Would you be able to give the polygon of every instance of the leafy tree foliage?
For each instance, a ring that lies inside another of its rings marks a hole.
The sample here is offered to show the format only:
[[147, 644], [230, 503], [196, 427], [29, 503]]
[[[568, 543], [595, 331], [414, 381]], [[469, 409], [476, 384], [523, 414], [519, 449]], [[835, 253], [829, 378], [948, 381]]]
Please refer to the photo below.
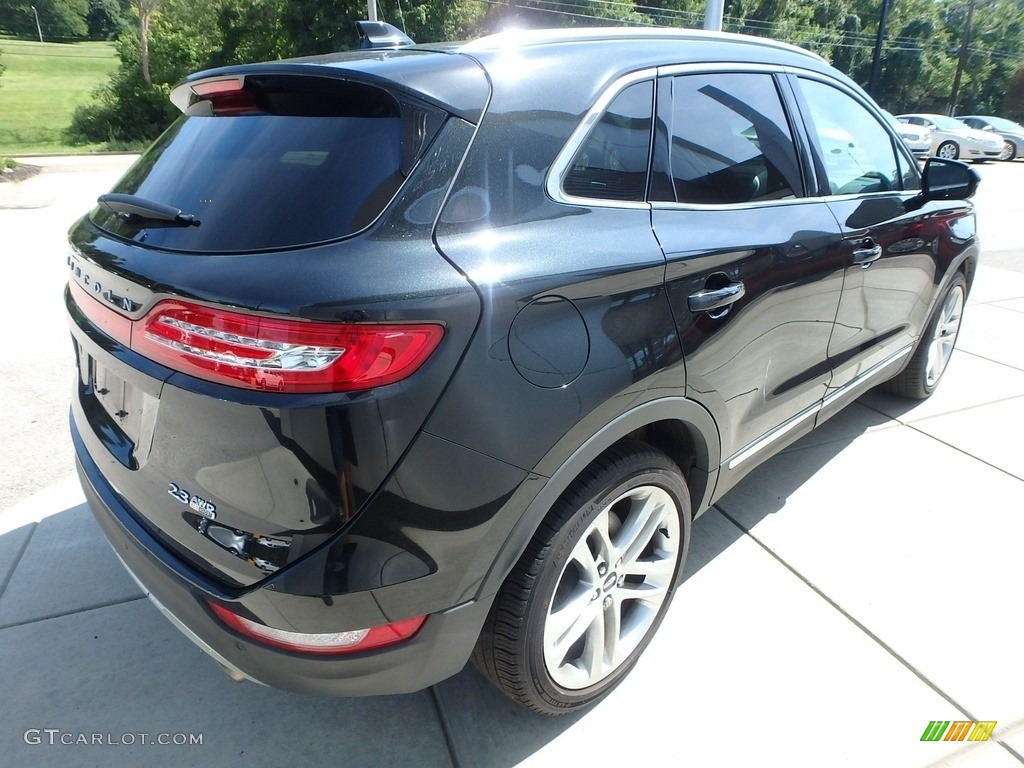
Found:
[[14, 36], [29, 39], [37, 38], [36, 18], [33, 5], [38, 12], [39, 23], [45, 41], [85, 39], [89, 33], [86, 18], [89, 12], [89, 0], [0, 0], [0, 28]]
[[126, 142], [155, 139], [173, 120], [177, 112], [169, 102], [170, 83], [156, 81], [148, 85], [141, 76], [139, 41], [133, 33], [124, 33], [118, 39], [116, 45], [120, 62], [110, 81], [96, 90], [96, 102], [76, 109], [67, 133], [70, 141], [84, 143], [109, 142]]
[[1024, 122], [1024, 66], [1020, 66], [1011, 77], [1003, 100], [1002, 111], [996, 113], [1019, 122]]
[[[366, 16], [366, 0], [147, 0], [38, 0], [51, 3], [124, 4], [134, 6], [137, 20], [141, 4], [160, 5], [151, 10], [146, 47], [138, 24], [122, 34], [117, 45], [122, 64], [99, 95], [99, 103], [78, 114], [74, 129], [82, 136], [150, 140], [175, 117], [165, 97], [172, 84], [190, 71], [221, 65], [326, 53], [356, 47], [358, 40], [353, 22]], [[544, 27], [607, 24], [659, 25], [698, 28], [704, 23], [706, 0], [378, 0], [379, 14], [420, 42], [463, 39], [500, 30], [510, 25]], [[949, 101], [970, 0], [891, 0], [875, 97], [891, 111], [945, 111]], [[726, 0], [724, 26], [727, 31], [769, 36], [809, 48], [865, 86], [869, 80], [882, 0]], [[975, 0], [970, 47], [961, 78], [958, 112], [1001, 113], [1005, 105], [1008, 115], [1024, 113], [1024, 0]], [[24, 0], [0, 0], [2, 6]], [[148, 78], [144, 63], [148, 46]]]
[[86, 19], [89, 38], [95, 40], [105, 40], [114, 38], [128, 27], [130, 23], [125, 11], [117, 0], [89, 0], [89, 9]]

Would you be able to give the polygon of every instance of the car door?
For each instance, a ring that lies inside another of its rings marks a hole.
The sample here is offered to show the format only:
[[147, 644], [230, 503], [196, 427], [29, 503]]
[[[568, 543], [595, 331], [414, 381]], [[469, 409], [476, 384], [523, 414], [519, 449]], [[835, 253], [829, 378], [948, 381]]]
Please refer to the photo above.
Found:
[[941, 224], [931, 208], [916, 207], [912, 202], [921, 189], [917, 165], [896, 136], [888, 128], [879, 114], [855, 91], [829, 79], [807, 74], [792, 78], [813, 147], [820, 187], [842, 231], [846, 275], [835, 325], [827, 350], [834, 375], [829, 387], [829, 398], [854, 388], [863, 389], [885, 379], [906, 360], [928, 316], [938, 277], [936, 259]]
[[710, 410], [719, 427], [725, 468], [719, 488], [727, 487], [755, 462], [747, 460], [810, 429], [831, 377], [826, 351], [841, 293], [844, 267], [841, 236], [828, 205], [805, 196], [804, 179], [811, 172], [798, 145], [780, 90], [780, 68], [752, 67], [713, 71], [682, 67], [659, 71], [655, 136], [650, 195], [654, 230], [666, 255], [666, 284], [686, 360], [687, 394]]

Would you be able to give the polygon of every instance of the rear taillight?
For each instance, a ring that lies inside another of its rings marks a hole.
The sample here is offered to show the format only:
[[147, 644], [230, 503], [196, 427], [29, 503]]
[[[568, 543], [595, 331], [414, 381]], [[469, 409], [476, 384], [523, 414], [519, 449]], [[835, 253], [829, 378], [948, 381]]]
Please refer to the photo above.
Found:
[[237, 78], [226, 79], [194, 84], [191, 88], [195, 95], [196, 101], [209, 101], [214, 116], [226, 116], [259, 113], [260, 111], [255, 93], [243, 89], [242, 81]]
[[[134, 322], [124, 318], [71, 283], [76, 303], [92, 321], [137, 352], [172, 369], [210, 381], [257, 390], [299, 393], [319, 393], [363, 390], [400, 381], [415, 372], [437, 346], [444, 334], [443, 326], [435, 324], [340, 324], [265, 317], [169, 300], [159, 302], [145, 317]], [[108, 328], [111, 318], [119, 321], [116, 328]]]
[[223, 623], [241, 634], [270, 646], [296, 652], [316, 654], [338, 654], [359, 652], [391, 645], [407, 640], [417, 633], [427, 619], [425, 615], [375, 627], [331, 633], [302, 633], [270, 627], [241, 616], [220, 605], [209, 602], [209, 607]]

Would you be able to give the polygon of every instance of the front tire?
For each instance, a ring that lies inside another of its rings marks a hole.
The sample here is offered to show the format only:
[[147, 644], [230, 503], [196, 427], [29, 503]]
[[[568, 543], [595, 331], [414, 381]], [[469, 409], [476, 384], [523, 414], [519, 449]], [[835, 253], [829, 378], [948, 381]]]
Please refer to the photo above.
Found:
[[898, 375], [885, 384], [886, 388], [898, 395], [917, 400], [927, 399], [936, 389], [944, 373], [955, 346], [961, 324], [967, 291], [966, 281], [962, 273], [957, 273], [936, 307], [907, 367]]
[[936, 152], [937, 157], [945, 159], [951, 159], [955, 160], [959, 158], [960, 152], [959, 147], [954, 141], [944, 141], [939, 146]]
[[684, 562], [689, 543], [691, 512], [687, 488], [678, 467], [664, 454], [638, 441], [624, 441], [606, 452], [575, 480], [554, 506], [497, 595], [474, 652], [474, 664], [510, 698], [546, 716], [566, 714], [595, 703], [609, 693], [633, 667], [657, 629], [669, 605]]

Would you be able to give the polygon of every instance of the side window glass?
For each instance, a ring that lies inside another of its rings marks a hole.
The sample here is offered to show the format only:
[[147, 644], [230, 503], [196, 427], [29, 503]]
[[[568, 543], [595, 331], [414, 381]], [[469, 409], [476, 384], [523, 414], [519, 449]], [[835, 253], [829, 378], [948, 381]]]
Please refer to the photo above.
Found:
[[800, 83], [809, 112], [810, 130], [818, 142], [823, 168], [831, 195], [859, 194], [903, 189], [902, 177], [892, 137], [875, 116], [856, 100], [838, 89], [819, 81], [801, 78]]
[[906, 152], [897, 152], [897, 158], [902, 185], [902, 190], [920, 190], [920, 171], [916, 160], [908, 157]]
[[[667, 151], [668, 183], [654, 183], [652, 190], [653, 199], [696, 204], [730, 204], [784, 199], [797, 196], [802, 188], [799, 166], [791, 133], [773, 77], [769, 74], [753, 73], [682, 74], [660, 82], [658, 143], [668, 142], [668, 147], [657, 147], [659, 161]], [[663, 98], [665, 89], [671, 89], [671, 99]], [[661, 170], [666, 163], [655, 162], [656, 170]], [[656, 181], [665, 174], [657, 173]]]
[[644, 201], [647, 182], [653, 106], [653, 81], [645, 81], [628, 86], [612, 102], [576, 154], [563, 180], [563, 190], [569, 196], [621, 201]]

